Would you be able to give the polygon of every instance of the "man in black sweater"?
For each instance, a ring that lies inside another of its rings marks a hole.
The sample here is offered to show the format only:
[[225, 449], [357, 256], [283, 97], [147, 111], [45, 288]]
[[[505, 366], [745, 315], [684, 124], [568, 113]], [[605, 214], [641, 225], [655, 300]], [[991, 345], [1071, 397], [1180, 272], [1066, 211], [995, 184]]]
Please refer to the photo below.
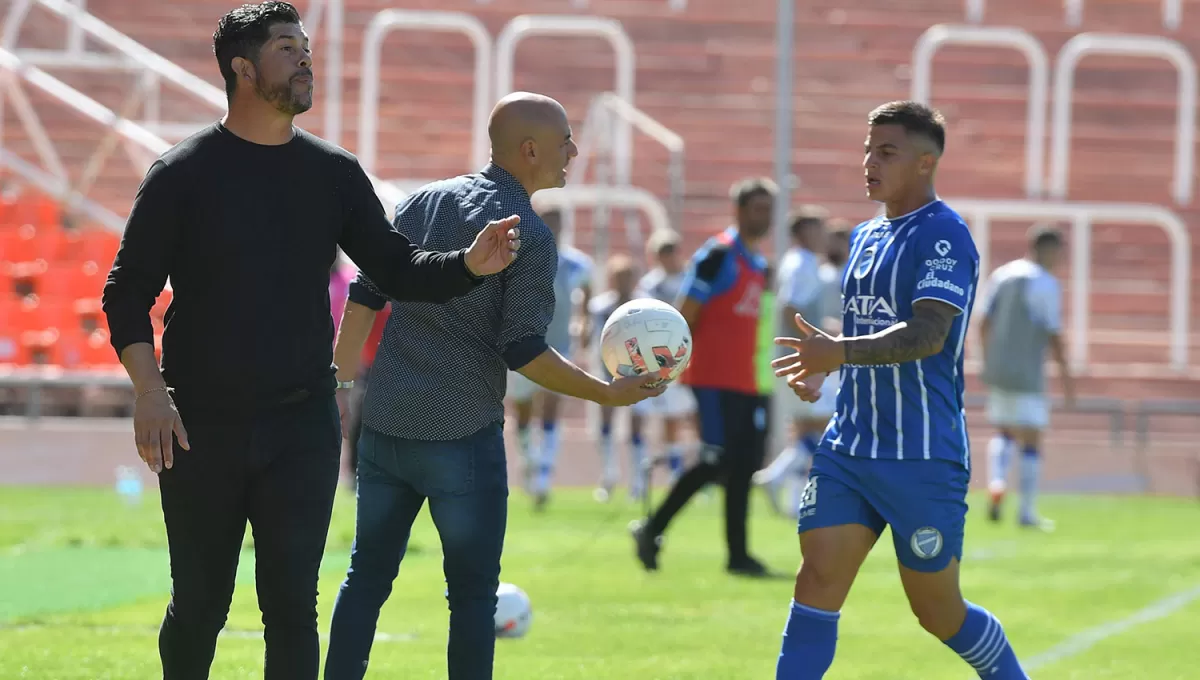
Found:
[[[392, 299], [441, 303], [471, 291], [484, 277], [506, 268], [520, 245], [516, 216], [487, 224], [469, 248], [444, 255], [423, 251], [393, 229], [365, 172], [351, 154], [293, 126], [293, 117], [312, 107], [312, 58], [297, 10], [283, 1], [237, 8], [222, 18], [214, 35], [214, 50], [230, 102], [226, 118], [173, 147], [152, 165], [139, 190], [103, 294], [113, 344], [135, 387], [134, 428], [138, 453], [158, 476], [171, 561], [172, 594], [160, 632], [159, 645], [165, 680], [206, 678], [229, 607], [246, 523], [251, 523], [256, 553], [257, 590], [265, 624], [267, 679], [316, 680], [318, 671], [317, 580], [338, 479], [341, 431], [332, 353], [334, 329], [328, 294], [328, 272], [339, 245]], [[166, 316], [161, 369], [155, 359], [149, 311], [169, 276], [175, 296]]]

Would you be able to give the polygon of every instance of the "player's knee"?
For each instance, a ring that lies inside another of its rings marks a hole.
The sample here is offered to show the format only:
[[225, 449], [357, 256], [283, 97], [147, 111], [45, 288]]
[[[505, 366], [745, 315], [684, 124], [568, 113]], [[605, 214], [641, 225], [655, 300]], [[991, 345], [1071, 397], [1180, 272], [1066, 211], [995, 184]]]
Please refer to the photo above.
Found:
[[902, 565], [901, 577], [911, 610], [923, 629], [941, 640], [946, 640], [955, 635], [961, 627], [966, 614], [966, 606], [958, 584], [957, 560], [951, 559], [944, 569], [936, 571], [920, 571]]
[[961, 596], [946, 598], [933, 597], [914, 600], [910, 600], [910, 607], [922, 628], [940, 640], [947, 640], [954, 636], [960, 629], [966, 614], [965, 604]]
[[841, 609], [852, 583], [852, 578], [847, 578], [845, 572], [841, 572], [829, 561], [805, 558], [797, 573], [794, 590], [794, 600], [804, 605], [828, 611], [837, 611]]

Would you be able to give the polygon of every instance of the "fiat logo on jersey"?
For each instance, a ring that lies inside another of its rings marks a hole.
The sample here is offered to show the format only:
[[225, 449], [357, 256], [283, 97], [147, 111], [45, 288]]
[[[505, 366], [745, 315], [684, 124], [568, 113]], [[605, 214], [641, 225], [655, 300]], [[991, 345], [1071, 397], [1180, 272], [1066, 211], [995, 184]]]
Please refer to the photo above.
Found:
[[861, 252], [856, 263], [853, 273], [854, 278], [861, 279], [865, 277], [871, 270], [874, 264], [877, 248], [877, 244], [873, 244]]

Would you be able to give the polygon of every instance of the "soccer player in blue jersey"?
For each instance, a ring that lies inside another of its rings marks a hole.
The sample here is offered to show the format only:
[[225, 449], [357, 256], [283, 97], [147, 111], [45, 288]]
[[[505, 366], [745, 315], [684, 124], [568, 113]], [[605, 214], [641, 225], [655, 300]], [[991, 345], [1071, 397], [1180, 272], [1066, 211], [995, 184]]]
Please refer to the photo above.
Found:
[[843, 330], [838, 338], [825, 334], [797, 315], [801, 337], [776, 340], [796, 352], [773, 363], [801, 399], [816, 401], [823, 375], [839, 370], [841, 381], [836, 412], [822, 438], [800, 506], [798, 528], [803, 561], [795, 581], [794, 597], [777, 666], [777, 680], [814, 680], [822, 678], [833, 662], [840, 611], [858, 570], [885, 527], [890, 525], [903, 587], [919, 623], [973, 667], [980, 677], [992, 680], [1027, 679], [997, 619], [985, 609], [964, 600], [959, 587], [969, 469], [969, 450], [963, 403], [963, 347], [979, 275], [979, 256], [967, 227], [958, 214], [937, 198], [933, 179], [946, 140], [942, 115], [917, 102], [888, 102], [871, 112], [863, 166], [868, 197], [885, 205], [885, 214], [858, 226], [852, 233], [850, 257], [843, 279]]

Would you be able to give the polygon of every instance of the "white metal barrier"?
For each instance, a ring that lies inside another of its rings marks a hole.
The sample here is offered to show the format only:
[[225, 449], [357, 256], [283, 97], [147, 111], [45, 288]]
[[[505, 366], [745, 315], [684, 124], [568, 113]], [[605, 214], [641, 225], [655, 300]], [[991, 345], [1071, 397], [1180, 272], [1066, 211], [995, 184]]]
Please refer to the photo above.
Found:
[[[595, 161], [594, 184], [605, 184], [608, 177], [608, 163], [613, 150], [612, 143], [614, 132], [619, 124], [632, 125], [665, 147], [669, 154], [668, 169], [668, 212], [671, 228], [678, 232], [682, 225], [685, 168], [684, 159], [685, 144], [680, 136], [624, 99], [611, 92], [607, 92], [596, 96], [589, 107], [579, 143], [580, 154], [570, 167], [568, 178], [568, 186], [582, 185], [590, 162]], [[569, 231], [574, 225], [564, 225]], [[636, 239], [633, 245], [641, 247]]]
[[6, 149], [0, 147], [0, 166], [7, 168], [19, 175], [46, 194], [57, 199], [70, 209], [77, 210], [91, 220], [111, 231], [120, 232], [124, 226], [124, 219], [101, 205], [83, 197], [73, 190], [66, 181], [51, 175], [34, 165], [29, 163]]
[[1155, 36], [1139, 36], [1115, 34], [1081, 33], [1068, 40], [1059, 52], [1055, 72], [1050, 169], [1050, 196], [1059, 199], [1066, 198], [1070, 161], [1071, 117], [1074, 76], [1079, 61], [1084, 55], [1097, 53], [1132, 56], [1160, 57], [1170, 62], [1178, 71], [1178, 100], [1174, 171], [1172, 194], [1177, 205], [1187, 205], [1191, 202], [1195, 148], [1195, 115], [1197, 92], [1197, 76], [1195, 63], [1185, 47], [1172, 39]]
[[[5, 19], [4, 30], [0, 37], [0, 46], [20, 61], [35, 66], [55, 66], [99, 70], [120, 69], [148, 74], [156, 85], [167, 81], [194, 98], [223, 112], [228, 107], [224, 91], [149, 49], [67, 0], [14, 0]], [[82, 38], [76, 41], [78, 51], [28, 50], [14, 48], [28, 12], [35, 5], [45, 8], [67, 21], [69, 34], [77, 32], [117, 51], [119, 55], [114, 56], [84, 50]], [[160, 139], [185, 136], [210, 123], [162, 123], [154, 115], [139, 124], [142, 128]], [[376, 177], [370, 176], [382, 202], [393, 205], [404, 196]], [[155, 97], [146, 103], [148, 112], [153, 113], [157, 110]]]
[[[533, 204], [538, 210], [554, 207], [558, 208], [568, 215], [573, 213], [576, 207], [590, 207], [595, 208], [604, 206], [643, 211], [649, 220], [652, 230], [671, 229], [671, 222], [666, 208], [653, 194], [639, 187], [595, 185], [569, 185], [565, 187], [541, 191], [533, 196]], [[603, 262], [607, 257], [607, 252], [597, 249], [596, 260], [600, 265], [597, 269], [600, 275], [593, 278], [601, 284], [604, 282]]]
[[[15, 0], [6, 17], [4, 34], [0, 41], [0, 46], [17, 55], [21, 60], [37, 66], [109, 71], [115, 70], [152, 72], [157, 79], [174, 83], [182, 91], [220, 111], [226, 109], [226, 99], [223, 91], [150, 50], [67, 0]], [[59, 16], [67, 22], [69, 31], [81, 33], [116, 50], [119, 55], [110, 55], [86, 50], [80, 45], [77, 49], [57, 50], [33, 50], [16, 47], [17, 39], [28, 12], [35, 4]], [[157, 119], [158, 96], [157, 88], [146, 108], [153, 116], [142, 125], [157, 134], [166, 137], [182, 138], [205, 126], [209, 121], [197, 122], [163, 123]]]
[[[1091, 274], [1092, 226], [1097, 223], [1147, 224], [1161, 228], [1167, 235], [1171, 250], [1169, 326], [1170, 366], [1177, 372], [1185, 372], [1188, 366], [1191, 253], [1191, 245], [1187, 227], [1180, 217], [1162, 206], [1147, 204], [1002, 200], [948, 199], [948, 203], [970, 220], [980, 257], [981, 272], [989, 272], [990, 219], [1066, 219], [1072, 221], [1072, 298], [1071, 361], [1074, 368], [1080, 370], [1087, 365]], [[981, 279], [980, 296], [984, 293]]]
[[[515, 51], [520, 41], [533, 36], [591, 36], [605, 39], [613, 48], [616, 61], [614, 90], [617, 96], [629, 103], [634, 103], [635, 55], [632, 41], [619, 22], [612, 19], [582, 16], [522, 15], [514, 18], [504, 27], [496, 42], [496, 86], [495, 97], [499, 98], [513, 92]], [[618, 126], [614, 148], [616, 159], [615, 178], [617, 185], [628, 186], [631, 178], [632, 154], [632, 127], [627, 123]]]
[[[1182, 0], [1162, 0], [1162, 19], [1163, 27], [1168, 30], [1177, 30], [1181, 24], [1182, 16]], [[1082, 23], [1084, 0], [1064, 0], [1065, 20], [1069, 27], [1078, 27]]]
[[1048, 58], [1039, 40], [1025, 30], [1013, 27], [988, 27], [940, 24], [930, 27], [919, 38], [914, 48], [911, 96], [914, 100], [929, 104], [932, 75], [932, 60], [938, 49], [948, 44], [960, 44], [984, 47], [1009, 47], [1024, 53], [1029, 65], [1029, 87], [1027, 108], [1025, 190], [1028, 198], [1041, 198], [1043, 194], [1043, 181], [1044, 145], [1046, 126], [1046, 108], [1049, 85]]
[[323, 138], [335, 144], [341, 144], [344, 38], [344, 7], [343, 0], [313, 0], [304, 21], [311, 41], [318, 42], [323, 21], [328, 22], [326, 29], [327, 40], [320, 50], [322, 58], [322, 85], [321, 89], [324, 93], [324, 121], [322, 133]]
[[475, 50], [475, 61], [472, 128], [471, 171], [481, 169], [489, 160], [489, 145], [486, 130], [491, 104], [489, 87], [492, 70], [492, 40], [488, 31], [478, 19], [467, 13], [387, 9], [376, 14], [367, 27], [363, 43], [362, 60], [362, 74], [357, 154], [364, 168], [374, 172], [378, 151], [378, 108], [382, 43], [385, 36], [395, 30], [423, 30], [457, 32], [468, 36]]
[[[110, 130], [112, 134], [142, 148], [156, 157], [170, 148], [170, 144], [142, 126], [115, 113], [106, 107], [36, 67], [22, 62], [16, 55], [4, 48], [0, 48], [0, 69], [4, 70], [4, 86], [24, 123], [26, 132], [49, 172], [44, 172], [2, 148], [4, 165], [64, 202], [67, 206], [78, 209], [108, 229], [118, 232], [123, 231], [123, 220], [94, 202], [85, 199], [83, 192], [69, 186], [69, 178], [45, 130], [32, 110], [18, 84], [18, 80], [26, 82], [92, 120]], [[99, 166], [90, 162], [85, 177], [99, 173]]]
[[[1163, 0], [1162, 7], [1162, 15], [1163, 27], [1168, 30], [1177, 30], [1180, 26], [1182, 18], [1182, 0]], [[1065, 21], [1069, 26], [1076, 27], [1081, 24], [1083, 11], [1083, 0], [1064, 0]], [[983, 23], [987, 0], [965, 0], [965, 13], [967, 21], [973, 23]]]

